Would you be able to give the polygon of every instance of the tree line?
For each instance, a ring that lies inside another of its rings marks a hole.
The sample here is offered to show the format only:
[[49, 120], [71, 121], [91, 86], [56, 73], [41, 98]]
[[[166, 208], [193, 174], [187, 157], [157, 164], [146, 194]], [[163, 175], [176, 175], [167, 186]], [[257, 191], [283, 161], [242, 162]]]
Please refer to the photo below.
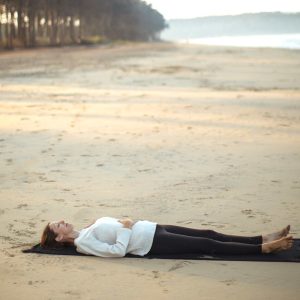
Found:
[[145, 2], [140, 0], [0, 0], [0, 48], [11, 49], [15, 47], [58, 46], [99, 42], [107, 40], [126, 40], [145, 41], [154, 40], [158, 38], [160, 32], [167, 26], [164, 17], [157, 11]]

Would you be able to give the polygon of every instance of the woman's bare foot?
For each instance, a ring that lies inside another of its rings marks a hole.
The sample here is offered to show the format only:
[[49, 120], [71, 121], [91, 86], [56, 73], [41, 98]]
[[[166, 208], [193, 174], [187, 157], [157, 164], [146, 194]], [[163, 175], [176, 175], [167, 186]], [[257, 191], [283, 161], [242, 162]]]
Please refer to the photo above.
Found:
[[281, 230], [277, 232], [265, 235], [262, 236], [262, 241], [263, 243], [267, 243], [278, 240], [288, 235], [290, 230], [290, 225], [287, 225], [286, 227]]
[[262, 244], [262, 253], [268, 253], [277, 252], [281, 251], [286, 250], [292, 247], [293, 243], [293, 237], [291, 236], [285, 236], [287, 237], [282, 237], [282, 238], [275, 241], [270, 242]]

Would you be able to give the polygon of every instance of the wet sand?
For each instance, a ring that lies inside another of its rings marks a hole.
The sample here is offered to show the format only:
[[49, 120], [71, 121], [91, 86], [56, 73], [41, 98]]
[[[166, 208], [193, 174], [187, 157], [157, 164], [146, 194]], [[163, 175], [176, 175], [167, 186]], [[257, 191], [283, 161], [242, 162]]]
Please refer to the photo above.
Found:
[[49, 220], [64, 219], [79, 228], [102, 216], [126, 217], [199, 228], [208, 228], [230, 234], [255, 235], [262, 232], [267, 233], [291, 223], [293, 236], [300, 237], [300, 158], [300, 51], [292, 50], [236, 48], [163, 44], [122, 44], [114, 46], [45, 49], [0, 53], [0, 200], [0, 287], [2, 299], [255, 299], [298, 299], [300, 270], [298, 264], [282, 263], [229, 262], [130, 259], [105, 259], [93, 257], [65, 257], [22, 254], [21, 250], [38, 241], [42, 229]]

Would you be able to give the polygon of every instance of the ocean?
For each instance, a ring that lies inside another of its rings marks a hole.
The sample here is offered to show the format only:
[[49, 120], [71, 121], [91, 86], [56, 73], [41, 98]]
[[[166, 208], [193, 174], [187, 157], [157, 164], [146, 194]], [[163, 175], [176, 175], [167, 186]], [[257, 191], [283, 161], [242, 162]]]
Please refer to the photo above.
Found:
[[209, 45], [226, 46], [249, 47], [262, 47], [277, 48], [296, 49], [300, 49], [300, 33], [298, 34], [285, 34], [263, 35], [258, 35], [236, 36], [229, 36], [211, 37], [192, 39], [187, 39], [178, 41], [181, 43], [198, 44]]

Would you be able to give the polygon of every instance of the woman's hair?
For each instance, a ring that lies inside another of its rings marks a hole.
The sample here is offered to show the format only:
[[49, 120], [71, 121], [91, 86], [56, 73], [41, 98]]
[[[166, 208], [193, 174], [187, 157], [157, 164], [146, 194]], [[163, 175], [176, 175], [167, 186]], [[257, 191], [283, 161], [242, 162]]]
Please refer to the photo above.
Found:
[[56, 241], [55, 239], [57, 236], [57, 234], [49, 227], [50, 223], [48, 223], [44, 229], [41, 237], [41, 241], [40, 243], [42, 247], [49, 248], [53, 248], [60, 247], [62, 243]]
[[64, 247], [73, 246], [73, 244], [69, 242], [59, 242], [54, 239], [58, 236], [57, 235], [50, 227], [50, 223], [48, 223], [44, 229], [41, 238], [40, 245], [45, 248], [59, 248]]

